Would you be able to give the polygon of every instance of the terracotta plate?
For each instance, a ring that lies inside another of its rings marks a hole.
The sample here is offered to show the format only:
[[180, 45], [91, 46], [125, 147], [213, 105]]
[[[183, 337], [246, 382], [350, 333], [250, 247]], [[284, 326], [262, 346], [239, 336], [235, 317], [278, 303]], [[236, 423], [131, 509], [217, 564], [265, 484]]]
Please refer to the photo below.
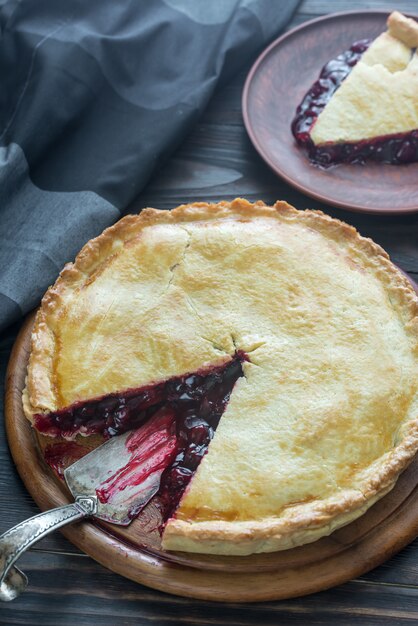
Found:
[[[150, 503], [141, 516], [126, 528], [90, 521], [66, 527], [61, 530], [69, 540], [100, 563], [117, 573], [150, 587], [179, 595], [209, 600], [242, 602], [281, 599], [304, 595], [332, 587], [362, 574], [385, 561], [415, 538], [418, 533], [418, 456], [399, 479], [394, 489], [359, 519], [314, 543], [281, 552], [240, 557], [227, 557], [182, 553], [167, 553], [162, 550], [158, 527], [160, 519], [157, 508]], [[7, 436], [11, 452], [18, 471], [32, 497], [42, 510], [65, 504], [71, 501], [68, 490], [44, 462], [42, 450], [52, 439], [36, 435], [23, 413], [21, 396], [25, 381], [34, 315], [30, 315], [23, 326], [14, 346], [7, 373], [5, 406]]]
[[294, 187], [306, 194], [329, 204], [355, 211], [384, 214], [397, 213], [409, 213], [418, 211], [418, 163], [399, 166], [372, 163], [364, 165], [340, 165], [324, 170], [311, 164], [305, 155], [295, 143], [290, 127], [296, 108], [309, 88], [318, 77], [321, 69], [325, 63], [350, 47], [353, 42], [366, 38], [372, 39], [385, 30], [386, 12], [366, 11], [339, 13], [310, 21], [287, 33], [271, 44], [260, 56], [249, 73], [244, 89], [242, 106], [245, 125], [253, 144], [261, 156], [272, 169]]

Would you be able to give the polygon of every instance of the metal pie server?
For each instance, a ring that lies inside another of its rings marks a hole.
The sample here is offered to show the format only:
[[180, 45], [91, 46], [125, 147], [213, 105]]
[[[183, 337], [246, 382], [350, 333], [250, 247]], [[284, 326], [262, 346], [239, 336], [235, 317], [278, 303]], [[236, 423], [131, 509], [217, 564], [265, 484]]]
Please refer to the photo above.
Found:
[[25, 574], [13, 565], [21, 554], [38, 541], [54, 530], [71, 523], [93, 516], [98, 519], [121, 525], [128, 525], [132, 520], [133, 515], [146, 505], [159, 489], [162, 470], [150, 474], [147, 479], [138, 485], [132, 484], [125, 480], [122, 489], [114, 489], [108, 501], [102, 503], [95, 490], [110, 482], [114, 485], [119, 476], [126, 475], [132, 457], [126, 444], [131, 431], [111, 439], [68, 467], [64, 472], [65, 481], [75, 499], [73, 503], [44, 512], [18, 524], [0, 536], [0, 601], [10, 601], [17, 597], [27, 586], [28, 580]]

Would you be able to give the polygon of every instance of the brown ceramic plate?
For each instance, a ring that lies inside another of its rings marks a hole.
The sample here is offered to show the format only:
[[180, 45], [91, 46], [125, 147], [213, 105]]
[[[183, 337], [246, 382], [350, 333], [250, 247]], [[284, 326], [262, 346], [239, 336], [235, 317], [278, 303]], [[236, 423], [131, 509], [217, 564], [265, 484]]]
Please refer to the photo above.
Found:
[[325, 170], [312, 165], [294, 140], [290, 127], [296, 108], [309, 88], [317, 78], [324, 64], [350, 47], [353, 42], [366, 38], [373, 39], [384, 30], [388, 12], [366, 11], [339, 13], [313, 20], [302, 25], [287, 33], [272, 43], [260, 56], [249, 73], [243, 92], [243, 115], [246, 128], [253, 144], [261, 156], [276, 173], [301, 192], [329, 204], [355, 211], [380, 214], [407, 213], [418, 211], [418, 163], [398, 166], [372, 163], [364, 165], [339, 165]]

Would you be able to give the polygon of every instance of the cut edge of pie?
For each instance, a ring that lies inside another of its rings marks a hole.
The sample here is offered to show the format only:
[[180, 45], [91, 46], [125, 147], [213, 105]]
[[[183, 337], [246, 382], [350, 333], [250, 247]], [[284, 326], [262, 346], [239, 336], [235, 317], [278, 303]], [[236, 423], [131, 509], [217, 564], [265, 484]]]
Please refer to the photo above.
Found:
[[[337, 244], [346, 255], [348, 264], [361, 264], [362, 269], [374, 274], [385, 290], [392, 307], [401, 318], [405, 332], [409, 336], [414, 356], [418, 351], [418, 300], [410, 283], [390, 261], [386, 252], [371, 240], [360, 236], [354, 228], [319, 211], [299, 211], [284, 202], [277, 202], [272, 208], [259, 201], [253, 204], [239, 198], [231, 202], [220, 202], [216, 204], [198, 203], [183, 205], [171, 211], [144, 209], [139, 216], [127, 216], [86, 244], [73, 263], [66, 265], [55, 284], [45, 294], [34, 324], [26, 385], [23, 395], [24, 413], [33, 424], [35, 415], [51, 412], [60, 408], [54, 383], [53, 370], [59, 347], [55, 345], [53, 328], [57, 322], [56, 317], [69, 304], [76, 291], [91, 283], [121, 250], [140, 235], [145, 228], [166, 224], [206, 223], [215, 220], [237, 220], [242, 223], [255, 218], [268, 218], [289, 224], [297, 222]], [[195, 521], [189, 511], [182, 511], [182, 504], [204, 463], [199, 466], [179, 504], [175, 515], [166, 522], [162, 543], [164, 549], [204, 553], [240, 555], [281, 550], [314, 541], [357, 518], [393, 487], [398, 477], [410, 462], [418, 449], [418, 406], [415, 411], [399, 428], [396, 445], [368, 466], [354, 488], [346, 488], [322, 500], [291, 503], [275, 517], [265, 517], [259, 520], [236, 520], [214, 519]], [[202, 363], [202, 367], [209, 366], [215, 367], [231, 360], [237, 348], [232, 342], [229, 351], [224, 350], [216, 362]]]

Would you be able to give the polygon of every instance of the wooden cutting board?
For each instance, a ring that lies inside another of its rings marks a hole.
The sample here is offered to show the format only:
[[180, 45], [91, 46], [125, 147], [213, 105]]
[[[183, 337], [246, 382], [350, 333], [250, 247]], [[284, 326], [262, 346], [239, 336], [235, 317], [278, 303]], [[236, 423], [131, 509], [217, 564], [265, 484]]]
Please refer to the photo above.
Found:
[[[144, 585], [174, 594], [207, 600], [243, 602], [284, 599], [308, 594], [329, 588], [361, 575], [385, 561], [418, 536], [418, 456], [399, 479], [394, 489], [358, 520], [315, 543], [285, 551], [244, 557], [226, 557], [162, 552], [158, 531], [158, 510], [149, 504], [144, 516], [125, 529], [107, 524], [89, 521], [64, 528], [62, 532], [72, 543], [107, 568]], [[12, 352], [7, 374], [5, 407], [7, 436], [11, 452], [18, 471], [32, 497], [42, 510], [66, 504], [72, 500], [65, 486], [45, 463], [41, 450], [44, 443], [35, 433], [23, 413], [21, 397], [25, 379], [34, 314], [31, 314], [23, 325]]]

